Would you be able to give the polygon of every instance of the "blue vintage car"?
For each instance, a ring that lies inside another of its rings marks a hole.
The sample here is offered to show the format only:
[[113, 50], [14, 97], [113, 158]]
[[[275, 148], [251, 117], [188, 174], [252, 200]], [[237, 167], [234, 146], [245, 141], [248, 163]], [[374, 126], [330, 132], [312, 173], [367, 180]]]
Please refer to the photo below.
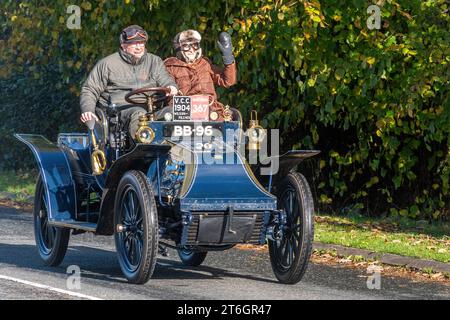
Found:
[[[61, 263], [67, 250], [70, 234], [89, 232], [99, 235], [114, 235], [118, 258], [122, 272], [129, 282], [143, 284], [152, 277], [158, 253], [164, 253], [167, 247], [176, 248], [183, 264], [198, 267], [204, 260], [208, 251], [229, 249], [238, 244], [264, 245], [268, 242], [271, 262], [275, 275], [280, 282], [290, 284], [299, 282], [306, 269], [312, 249], [313, 235], [313, 201], [310, 189], [304, 176], [292, 170], [303, 159], [316, 155], [318, 151], [297, 150], [264, 159], [265, 166], [260, 163], [249, 165], [244, 153], [259, 149], [265, 132], [254, 117], [244, 133], [241, 114], [235, 109], [229, 109], [229, 118], [222, 122], [209, 121], [217, 116], [212, 114], [203, 119], [204, 109], [193, 118], [194, 107], [188, 103], [192, 97], [181, 97], [170, 111], [156, 118], [155, 113], [159, 98], [155, 98], [154, 92], [167, 93], [166, 88], [143, 88], [130, 92], [126, 98], [130, 104], [147, 106], [149, 113], [141, 118], [137, 136], [132, 139], [119, 119], [122, 108], [111, 105], [105, 109], [97, 109], [99, 121], [89, 124], [88, 133], [60, 133], [56, 145], [41, 135], [14, 134], [31, 149], [36, 159], [40, 173], [36, 187], [34, 210], [34, 225], [36, 242], [40, 256], [46, 265], [55, 266]], [[276, 162], [278, 166], [276, 171], [271, 166]], [[270, 174], [261, 174], [263, 168]]]

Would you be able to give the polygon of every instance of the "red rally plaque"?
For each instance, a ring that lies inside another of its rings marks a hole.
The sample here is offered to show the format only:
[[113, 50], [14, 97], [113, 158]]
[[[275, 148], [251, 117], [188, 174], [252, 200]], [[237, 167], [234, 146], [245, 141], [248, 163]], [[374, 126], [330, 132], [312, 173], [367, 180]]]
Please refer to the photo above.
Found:
[[198, 121], [209, 121], [209, 113], [210, 97], [207, 95], [194, 95], [196, 96], [191, 96], [191, 120]]

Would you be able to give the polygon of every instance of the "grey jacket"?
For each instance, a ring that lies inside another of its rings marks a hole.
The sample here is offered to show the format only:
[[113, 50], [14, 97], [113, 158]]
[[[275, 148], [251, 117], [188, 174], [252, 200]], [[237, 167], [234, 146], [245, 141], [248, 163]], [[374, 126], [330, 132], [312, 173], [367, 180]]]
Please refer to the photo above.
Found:
[[118, 106], [129, 104], [123, 99], [127, 93], [133, 90], [143, 87], [164, 87], [173, 86], [177, 88], [176, 83], [166, 70], [163, 61], [157, 56], [146, 52], [143, 57], [136, 61], [131, 55], [120, 49], [119, 51], [102, 59], [96, 64], [81, 88], [80, 105], [82, 113], [87, 112], [94, 112], [96, 105], [103, 106], [107, 106], [109, 99]]

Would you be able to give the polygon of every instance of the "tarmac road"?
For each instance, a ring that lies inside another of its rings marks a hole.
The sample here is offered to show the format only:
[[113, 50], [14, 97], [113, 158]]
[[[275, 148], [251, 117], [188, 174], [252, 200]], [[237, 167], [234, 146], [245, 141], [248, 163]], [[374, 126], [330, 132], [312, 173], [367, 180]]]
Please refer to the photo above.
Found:
[[[212, 299], [228, 300], [241, 299], [283, 300], [314, 299], [450, 299], [450, 287], [436, 283], [423, 283], [403, 278], [397, 278], [381, 275], [381, 289], [368, 289], [367, 282], [368, 273], [360, 270], [311, 263], [302, 281], [292, 286], [279, 284], [272, 272], [268, 254], [263, 252], [233, 249], [222, 252], [210, 252], [202, 266], [194, 268], [186, 267], [181, 264], [175, 251], [170, 251], [169, 257], [160, 256], [152, 279], [145, 285], [129, 285], [122, 275], [117, 260], [112, 237], [96, 237], [88, 234], [72, 236], [67, 254], [62, 264], [58, 267], [46, 267], [41, 263], [34, 241], [32, 216], [28, 213], [23, 213], [11, 208], [0, 207], [0, 300], [9, 299], [49, 299], [53, 300], [76, 299], [160, 299], [164, 300], [181, 299], [201, 300]], [[67, 273], [68, 267], [73, 265], [80, 267], [80, 281], [71, 273]]]

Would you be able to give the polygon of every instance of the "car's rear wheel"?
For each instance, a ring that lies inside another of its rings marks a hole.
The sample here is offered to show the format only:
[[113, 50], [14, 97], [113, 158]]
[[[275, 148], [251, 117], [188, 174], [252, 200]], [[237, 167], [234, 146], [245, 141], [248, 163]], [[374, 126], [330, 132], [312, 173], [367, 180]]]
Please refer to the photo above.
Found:
[[61, 263], [65, 256], [67, 249], [70, 236], [70, 229], [56, 227], [49, 224], [49, 211], [48, 200], [45, 193], [43, 180], [39, 174], [35, 190], [34, 211], [33, 209], [34, 223], [35, 239], [40, 257], [47, 266], [57, 266]]
[[281, 238], [275, 241], [269, 240], [269, 251], [271, 260], [272, 268], [277, 279], [281, 282], [287, 284], [294, 284], [300, 281], [306, 270], [311, 254], [314, 235], [313, 234], [313, 219], [314, 207], [312, 195], [307, 181], [303, 175], [291, 171], [282, 182], [276, 187], [275, 192], [277, 196], [278, 204], [278, 208], [284, 210], [286, 214], [286, 224]]
[[207, 253], [207, 251], [194, 251], [194, 250], [187, 247], [183, 247], [182, 249], [178, 249], [178, 254], [183, 264], [187, 266], [198, 266], [202, 264], [206, 257]]
[[156, 204], [152, 190], [145, 175], [139, 171], [129, 171], [122, 178], [119, 183], [117, 191], [114, 210], [115, 240], [119, 263], [122, 271], [129, 282], [139, 284], [146, 283], [153, 273], [157, 259], [158, 247], [158, 221]]

